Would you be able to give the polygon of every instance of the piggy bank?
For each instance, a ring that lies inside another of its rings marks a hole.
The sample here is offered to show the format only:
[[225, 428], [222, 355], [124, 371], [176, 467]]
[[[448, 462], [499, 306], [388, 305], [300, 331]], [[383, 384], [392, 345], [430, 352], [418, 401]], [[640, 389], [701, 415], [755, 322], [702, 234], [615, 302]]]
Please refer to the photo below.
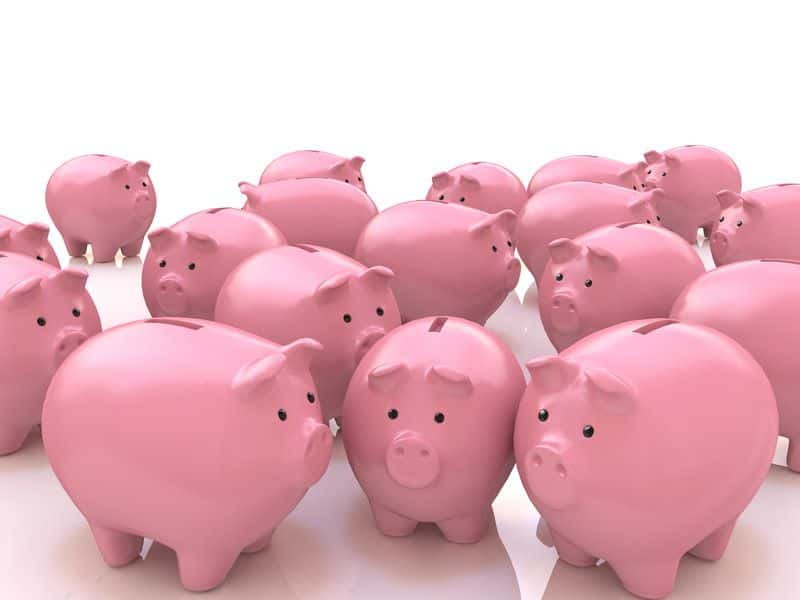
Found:
[[76, 257], [81, 256], [86, 252], [87, 244], [91, 244], [95, 262], [110, 262], [114, 260], [117, 250], [121, 249], [123, 256], [136, 256], [140, 252], [144, 237], [153, 219], [156, 208], [156, 195], [148, 174], [150, 165], [143, 161], [131, 163], [123, 159], [104, 155], [86, 155], [69, 160], [58, 168], [49, 179], [46, 190], [46, 203], [49, 214], [63, 238], [69, 255]]
[[331, 250], [312, 246], [285, 246], [254, 255], [234, 270], [225, 282], [219, 295], [215, 313], [215, 320], [235, 326], [280, 343], [306, 336], [319, 340], [326, 349], [313, 358], [310, 368], [320, 394], [319, 400], [324, 421], [341, 417], [341, 409], [346, 389], [355, 367], [370, 347], [387, 332], [400, 324], [399, 309], [390, 288], [393, 273], [385, 267], [377, 266], [368, 269], [351, 258]]
[[271, 182], [256, 186], [246, 183], [240, 183], [240, 191], [248, 198], [243, 209], [257, 214], [267, 219], [281, 230], [290, 244], [309, 244], [327, 247], [352, 257], [359, 236], [364, 227], [378, 212], [372, 200], [355, 186], [332, 179], [316, 178], [307, 178]]
[[545, 164], [531, 177], [527, 190], [530, 197], [547, 187], [566, 182], [578, 181], [600, 183], [607, 183], [638, 191], [642, 191], [642, 181], [640, 174], [645, 162], [627, 164], [613, 159], [590, 155], [576, 155], [556, 159]]
[[557, 350], [562, 350], [588, 334], [621, 322], [637, 319], [669, 316], [673, 303], [687, 285], [705, 272], [702, 261], [696, 252], [677, 235], [663, 228], [637, 224], [623, 224], [596, 229], [574, 240], [562, 239], [551, 242], [548, 248], [552, 257], [543, 274], [538, 296], [539, 310], [546, 333]]
[[741, 194], [730, 190], [720, 191], [717, 195], [722, 211], [718, 221], [714, 224], [710, 238], [710, 247], [714, 262], [718, 267], [733, 262], [763, 258], [776, 258], [800, 260], [800, 240], [796, 234], [800, 225], [800, 184], [779, 184], [756, 189]]
[[488, 215], [482, 211], [455, 204], [425, 201], [412, 201], [393, 206], [379, 214], [367, 225], [358, 242], [356, 259], [368, 266], [381, 265], [389, 267], [396, 275], [391, 284], [404, 321], [441, 314], [465, 318], [483, 325], [516, 286], [520, 273], [520, 263], [514, 256], [514, 247], [511, 238], [516, 218], [513, 211], [507, 210]]
[[0, 350], [3, 359], [0, 365], [0, 455], [12, 454], [21, 447], [32, 428], [40, 423], [45, 394], [55, 371], [70, 353], [102, 328], [94, 303], [85, 288], [87, 275], [84, 271], [72, 268], [60, 270], [44, 262], [14, 253], [0, 253]]
[[490, 162], [474, 162], [459, 166], [446, 172], [440, 172], [432, 177], [432, 183], [425, 200], [457, 203], [491, 213], [495, 213], [507, 209], [519, 212], [528, 198], [528, 193], [518, 177], [504, 167]]
[[56, 267], [61, 267], [56, 254], [48, 240], [49, 228], [46, 224], [38, 223], [23, 224], [10, 218], [0, 215], [0, 252], [8, 252], [21, 254], [49, 264]]
[[672, 590], [680, 560], [686, 552], [705, 560], [721, 559], [737, 519], [765, 480], [774, 453], [777, 416], [774, 393], [761, 367], [742, 347], [714, 330], [664, 319], [623, 323], [588, 336], [560, 354], [528, 362], [531, 378], [520, 405], [513, 438], [517, 467], [529, 497], [546, 522], [560, 559], [577, 567], [594, 566], [599, 558], [606, 560], [629, 592], [644, 598], [663, 598]]
[[325, 152], [314, 150], [302, 150], [288, 153], [280, 156], [272, 161], [264, 170], [260, 178], [260, 184], [289, 179], [318, 178], [328, 178], [338, 180], [353, 185], [362, 191], [366, 191], [361, 169], [365, 159], [360, 156], [355, 156], [350, 159]]
[[53, 379], [44, 405], [42, 429], [45, 448], [55, 474], [89, 525], [103, 560], [114, 568], [137, 560], [145, 536], [176, 550], [181, 581], [188, 590], [203, 591], [220, 585], [240, 553], [258, 552], [268, 546], [274, 530], [326, 470], [333, 445], [330, 430], [321, 423], [319, 405], [310, 401], [316, 391], [307, 365], [320, 346], [317, 342], [303, 338], [283, 347], [225, 325], [198, 320], [160, 318], [124, 324], [92, 339], [67, 361]]
[[447, 540], [458, 543], [477, 543], [487, 532], [492, 516], [491, 504], [505, 482], [513, 465], [512, 433], [519, 399], [524, 389], [524, 376], [514, 356], [495, 335], [472, 322], [452, 317], [436, 317], [417, 320], [397, 328], [374, 346], [357, 368], [348, 389], [344, 407], [344, 445], [350, 465], [368, 499], [377, 528], [387, 536], [408, 536], [420, 522], [435, 522]]
[[780, 416], [780, 434], [790, 439], [787, 462], [790, 469], [800, 473], [800, 371], [797, 367], [795, 352], [800, 341], [800, 323], [796, 317], [797, 308], [800, 304], [800, 262], [786, 260], [763, 259], [734, 263], [709, 272], [694, 281], [675, 302], [672, 312], [673, 318], [714, 328], [735, 340], [751, 353], [763, 368], [770, 380], [776, 397]]
[[524, 207], [517, 223], [516, 240], [520, 256], [538, 283], [549, 258], [547, 246], [551, 241], [561, 238], [574, 238], [598, 227], [619, 223], [635, 222], [658, 225], [661, 219], [656, 210], [656, 203], [662, 193], [657, 189], [644, 193], [609, 184], [589, 182], [569, 182], [550, 186], [536, 194]]
[[657, 205], [665, 226], [691, 243], [696, 243], [698, 228], [703, 228], [706, 235], [710, 235], [712, 225], [719, 219], [720, 206], [715, 196], [717, 192], [726, 189], [737, 192], [741, 192], [741, 177], [737, 166], [729, 156], [718, 150], [705, 146], [691, 145], [671, 149], [663, 153], [652, 151], [645, 153], [646, 165], [643, 169], [644, 187], [650, 189], [657, 187], [663, 189], [664, 197]]
[[285, 244], [285, 237], [274, 225], [255, 214], [232, 208], [215, 208], [190, 215], [169, 228], [159, 228], [149, 233], [150, 249], [145, 259], [142, 274], [142, 289], [147, 306], [152, 316], [180, 316], [213, 319], [216, 300], [224, 280], [238, 264], [255, 253]]

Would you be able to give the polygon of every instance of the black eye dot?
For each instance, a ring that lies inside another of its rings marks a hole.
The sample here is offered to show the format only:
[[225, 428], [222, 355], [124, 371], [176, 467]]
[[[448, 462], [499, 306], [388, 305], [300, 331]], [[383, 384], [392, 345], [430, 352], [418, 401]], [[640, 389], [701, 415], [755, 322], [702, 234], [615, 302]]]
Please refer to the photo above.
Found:
[[286, 421], [287, 417], [287, 412], [283, 409], [279, 409], [277, 415], [278, 413], [278, 418], [282, 421]]
[[593, 281], [590, 279], [586, 279], [584, 283], [585, 287], [590, 287], [593, 285]]
[[647, 170], [647, 174], [651, 174], [652, 172], [652, 170]]
[[385, 313], [384, 309], [382, 307], [378, 307], [376, 310], [376, 313], [377, 315], [382, 317]]
[[722, 215], [719, 219], [720, 224], [721, 223], [725, 221], [725, 217], [723, 216]]
[[738, 220], [736, 224], [738, 228], [743, 226], [743, 222], [744, 221], [740, 220], [739, 221]]
[[659, 221], [661, 221], [661, 217], [657, 215], [656, 217], [657, 221], [661, 222]]
[[159, 263], [159, 267], [162, 268], [166, 267], [166, 261], [162, 259]]
[[147, 187], [147, 182], [143, 181], [142, 183], [142, 187]]
[[42, 317], [38, 317], [37, 319], [37, 323], [40, 327], [44, 327], [46, 324], [46, 322], [45, 318]]
[[459, 200], [459, 202], [463, 203], [464, 201], [465, 203], [465, 197], [461, 197]]
[[352, 318], [350, 314], [346, 313], [343, 315], [343, 319], [345, 323], [350, 323], [352, 320]]
[[662, 172], [662, 177], [666, 177], [667, 173], [666, 172]]
[[196, 266], [197, 265], [193, 262], [191, 263], [189, 263], [188, 268], [190, 270], [195, 270]]
[[350, 183], [349, 179], [347, 179], [343, 180], [347, 183]]
[[387, 415], [390, 420], [398, 419], [397, 418], [399, 414], [398, 411], [393, 408], [388, 411]]
[[43, 257], [41, 255], [37, 255], [36, 258], [36, 260], [40, 261], [44, 261]]
[[364, 181], [363, 180], [361, 176], [358, 176], [358, 181], [360, 182]]
[[496, 245], [492, 245], [492, 250], [493, 252], [497, 252], [497, 247]]
[[563, 273], [557, 273], [555, 277], [555, 280], [559, 282], [563, 280], [564, 278], [564, 277]]
[[124, 186], [126, 190], [130, 190], [131, 189], [129, 184], [125, 184], [125, 186]]
[[507, 246], [511, 248], [512, 246], [513, 248], [513, 245], [511, 241], [507, 241]]
[[633, 188], [636, 192], [637, 189], [637, 186], [635, 185], [634, 184]]
[[594, 435], [595, 431], [593, 426], [591, 425], [585, 425], [582, 431], [585, 438], [590, 438]]
[[538, 417], [539, 421], [544, 422], [549, 418], [549, 412], [545, 409], [540, 409], [538, 413]]
[[436, 423], [443, 423], [445, 419], [445, 415], [440, 412], [435, 414], [434, 419]]
[[307, 392], [307, 398], [308, 402], [313, 404], [315, 401], [315, 396], [313, 393], [309, 392], [308, 394]]
[[80, 317], [81, 313], [81, 311], [77, 308], [73, 308], [72, 311], [72, 315], [76, 318]]
[[646, 219], [646, 223], [649, 224], [651, 224], [651, 220], [650, 219]]
[[442, 201], [444, 200], [445, 196], [446, 195], [442, 194], [439, 196], [439, 200]]

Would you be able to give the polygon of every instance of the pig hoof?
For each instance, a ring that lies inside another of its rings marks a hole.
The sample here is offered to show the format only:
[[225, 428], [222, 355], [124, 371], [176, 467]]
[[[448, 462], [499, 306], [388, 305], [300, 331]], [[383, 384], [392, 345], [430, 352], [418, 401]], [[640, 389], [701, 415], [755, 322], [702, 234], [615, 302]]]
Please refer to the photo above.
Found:
[[272, 531], [270, 533], [257, 540], [251, 544], [245, 547], [242, 551], [243, 554], [254, 554], [260, 552], [264, 550], [270, 545], [272, 537]]
[[143, 538], [106, 528], [89, 524], [99, 550], [105, 562], [112, 567], [122, 567], [136, 560], [139, 556], [142, 548]]
[[17, 452], [23, 445], [31, 429], [30, 427], [21, 427], [19, 428], [7, 428], [0, 432], [0, 456], [8, 455]]
[[450, 542], [462, 544], [471, 544], [480, 541], [486, 534], [489, 528], [490, 518], [490, 513], [474, 516], [448, 520], [437, 523], [445, 538]]
[[187, 590], [197, 592], [207, 591], [216, 588], [223, 582], [238, 556], [238, 552], [233, 556], [215, 554], [211, 555], [194, 552], [182, 552], [178, 551], [179, 574], [182, 584]]
[[627, 564], [622, 566], [611, 564], [612, 568], [619, 578], [624, 588], [633, 594], [642, 598], [653, 599], [663, 598], [670, 594], [674, 587], [679, 559], [658, 561], [647, 563]]
[[143, 238], [134, 242], [121, 247], [121, 251], [124, 257], [134, 257], [139, 255], [143, 244]]
[[588, 567], [595, 566], [598, 559], [579, 548], [548, 526], [553, 543], [560, 559], [569, 564], [576, 567]]
[[382, 507], [372, 506], [373, 516], [377, 527], [384, 535], [392, 537], [404, 537], [413, 533], [419, 522], [399, 515]]
[[735, 519], [724, 525], [709, 535], [696, 546], [690, 550], [690, 554], [704, 560], [715, 561], [720, 559], [723, 555], [726, 549], [736, 521]]
[[64, 238], [64, 241], [68, 254], [73, 257], [83, 257], [86, 253], [87, 247], [87, 243], [79, 241], [74, 239], [68, 238]]
[[92, 244], [93, 263], [101, 263], [114, 262], [118, 248], [114, 248], [99, 246]]
[[787, 464], [789, 469], [795, 472], [800, 472], [800, 439], [790, 439], [787, 454]]

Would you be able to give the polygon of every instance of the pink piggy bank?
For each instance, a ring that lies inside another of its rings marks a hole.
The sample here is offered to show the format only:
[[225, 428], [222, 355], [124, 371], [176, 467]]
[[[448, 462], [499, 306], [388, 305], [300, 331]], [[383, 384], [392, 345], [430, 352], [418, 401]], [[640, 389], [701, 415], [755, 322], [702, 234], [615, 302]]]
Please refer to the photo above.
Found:
[[722, 208], [722, 214], [714, 225], [710, 238], [711, 253], [716, 265], [720, 266], [734, 262], [762, 258], [776, 258], [800, 260], [800, 239], [797, 234], [800, 224], [800, 184], [780, 184], [756, 189], [741, 194], [730, 190], [724, 190], [716, 194]]
[[600, 183], [607, 183], [638, 191], [642, 190], [641, 170], [645, 163], [626, 164], [617, 160], [591, 155], [576, 155], [556, 159], [545, 164], [532, 176], [527, 189], [529, 195], [531, 196], [550, 186], [567, 182], [578, 181]]
[[317, 150], [302, 150], [288, 153], [280, 156], [272, 161], [264, 170], [260, 178], [260, 184], [289, 179], [318, 178], [326, 178], [335, 179], [353, 185], [362, 191], [366, 191], [361, 169], [365, 159], [360, 156], [348, 158]]
[[524, 377], [515, 357], [496, 336], [470, 321], [449, 317], [419, 319], [396, 329], [379, 342], [360, 363], [348, 388], [344, 409], [346, 425], [343, 434], [348, 460], [369, 501], [378, 530], [389, 536], [409, 536], [420, 522], [435, 522], [448, 541], [459, 543], [476, 543], [486, 534], [491, 520], [491, 504], [505, 482], [513, 465], [512, 433], [519, 399], [524, 389]]
[[46, 263], [13, 253], [0, 253], [0, 351], [2, 355], [0, 366], [0, 455], [12, 454], [21, 447], [33, 427], [40, 423], [45, 394], [55, 371], [72, 351], [101, 329], [100, 321], [94, 303], [85, 288], [87, 274], [83, 271], [71, 268], [62, 271]]
[[310, 369], [320, 393], [320, 402], [324, 421], [340, 416], [345, 392], [355, 367], [369, 348], [387, 332], [400, 324], [399, 309], [390, 288], [392, 272], [384, 267], [376, 266], [368, 269], [347, 256], [325, 248], [310, 246], [295, 247], [286, 246], [257, 254], [241, 264], [226, 280], [219, 295], [215, 315], [216, 320], [235, 326], [280, 343], [305, 336], [318, 339], [326, 350], [313, 358]]
[[56, 267], [61, 267], [56, 254], [48, 240], [49, 228], [46, 224], [38, 223], [23, 224], [10, 218], [0, 215], [0, 252], [11, 252], [25, 255], [47, 263]]
[[483, 324], [502, 303], [516, 285], [520, 274], [520, 265], [514, 254], [511, 237], [516, 219], [514, 212], [507, 210], [488, 215], [482, 211], [454, 204], [424, 201], [414, 201], [393, 206], [382, 212], [367, 225], [358, 242], [356, 258], [366, 265], [386, 265], [396, 274], [392, 286], [403, 321], [440, 314], [461, 317]]
[[718, 150], [706, 146], [690, 145], [667, 150], [663, 153], [651, 151], [644, 154], [647, 164], [643, 169], [644, 189], [661, 188], [665, 196], [658, 206], [664, 225], [691, 243], [697, 242], [697, 231], [701, 226], [709, 236], [713, 224], [717, 221], [720, 213], [720, 206], [715, 196], [717, 192], [726, 189], [737, 192], [741, 192], [741, 177], [737, 166], [729, 156]]
[[131, 163], [123, 159], [104, 155], [86, 155], [69, 160], [58, 168], [51, 176], [46, 188], [46, 201], [48, 212], [62, 236], [70, 256], [80, 257], [86, 252], [87, 244], [91, 244], [95, 262], [112, 262], [119, 248], [125, 256], [136, 256], [140, 252], [144, 237], [153, 219], [156, 208], [156, 195], [148, 174], [150, 165], [143, 161]]
[[180, 316], [213, 319], [216, 300], [224, 280], [237, 265], [255, 253], [285, 244], [285, 237], [275, 226], [255, 214], [232, 208], [217, 208], [196, 213], [187, 217], [170, 227], [156, 229], [148, 235], [151, 247], [145, 260], [142, 273], [142, 289], [147, 306], [152, 316]]
[[145, 535], [176, 550], [181, 581], [188, 590], [201, 591], [219, 586], [241, 553], [258, 552], [268, 546], [274, 530], [326, 470], [333, 446], [330, 430], [321, 423], [319, 405], [308, 401], [316, 392], [307, 366], [320, 344], [306, 338], [282, 347], [236, 329], [205, 321], [181, 319], [155, 319], [124, 324], [92, 339], [70, 358], [54, 377], [45, 402], [42, 426], [44, 444], [52, 467], [68, 494], [87, 520], [104, 561], [116, 568], [138, 559]]
[[795, 315], [800, 304], [800, 262], [763, 259], [736, 263], [710, 271], [692, 283], [675, 302], [672, 312], [673, 318], [714, 328], [735, 340], [751, 353], [763, 368], [770, 380], [777, 400], [780, 417], [780, 434], [790, 439], [787, 462], [790, 469], [800, 473], [800, 371], [797, 366], [796, 354], [800, 338], [800, 322]]
[[624, 323], [591, 335], [558, 355], [529, 361], [531, 379], [520, 404], [514, 437], [516, 464], [526, 491], [547, 524], [560, 559], [579, 567], [594, 566], [599, 558], [607, 561], [628, 591], [643, 598], [662, 598], [671, 592], [681, 557], [688, 552], [707, 561], [721, 559], [736, 521], [764, 481], [772, 460], [777, 429], [775, 398], [763, 370], [749, 354], [735, 342], [713, 330], [668, 320], [649, 320]]
[[550, 257], [547, 246], [551, 241], [561, 238], [574, 238], [598, 227], [627, 222], [635, 222], [658, 225], [661, 219], [656, 210], [656, 203], [663, 193], [658, 189], [642, 193], [614, 185], [589, 182], [568, 182], [547, 187], [530, 200], [520, 213], [517, 225], [516, 238], [520, 256], [538, 283]]
[[490, 162], [474, 162], [459, 166], [446, 172], [440, 172], [432, 177], [432, 184], [425, 199], [431, 201], [457, 203], [491, 213], [495, 213], [507, 209], [519, 212], [528, 198], [528, 193], [518, 177], [504, 167]]
[[546, 267], [538, 292], [539, 309], [546, 333], [557, 350], [562, 350], [588, 334], [621, 322], [644, 318], [667, 317], [675, 300], [687, 285], [705, 272], [702, 261], [696, 252], [678, 236], [666, 229], [638, 224], [628, 224], [599, 228], [573, 240], [561, 239], [550, 243], [551, 260]]
[[378, 212], [372, 200], [355, 186], [331, 179], [316, 178], [277, 181], [256, 186], [246, 183], [240, 183], [240, 189], [247, 199], [243, 209], [260, 215], [276, 225], [283, 233], [290, 244], [309, 244], [327, 247], [352, 257], [357, 240], [364, 227]]

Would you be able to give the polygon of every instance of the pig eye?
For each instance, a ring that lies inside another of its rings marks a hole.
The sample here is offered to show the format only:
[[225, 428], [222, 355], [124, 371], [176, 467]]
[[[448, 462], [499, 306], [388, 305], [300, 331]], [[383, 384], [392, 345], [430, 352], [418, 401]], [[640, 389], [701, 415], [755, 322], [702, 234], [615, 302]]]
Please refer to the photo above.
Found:
[[540, 409], [538, 413], [538, 420], [542, 422], [546, 422], [549, 417], [549, 412], [545, 409]]
[[652, 173], [652, 172], [651, 168], [649, 171], [648, 169], [646, 173], [648, 174], [648, 175]]
[[165, 268], [167, 263], [165, 262], [167, 261], [162, 259], [159, 263], [159, 267], [161, 268]]
[[81, 311], [77, 308], [73, 308], [72, 311], [72, 315], [76, 318], [80, 317], [81, 313]]
[[35, 260], [42, 261], [44, 260], [42, 256], [41, 255], [37, 255]]
[[308, 394], [307, 392], [307, 399], [309, 403], [313, 404], [315, 401], [315, 396], [313, 393], [309, 392]]
[[286, 421], [287, 417], [287, 412], [283, 409], [279, 409], [277, 415], [278, 413], [278, 418], [282, 421]]
[[350, 183], [349, 179], [346, 178], [344, 181], [346, 182], [344, 183]]
[[513, 245], [511, 241], [507, 241], [507, 246], [511, 248], [512, 246], [513, 248]]
[[39, 317], [38, 316], [37, 321], [38, 326], [43, 327], [46, 325], [46, 321], [45, 318], [41, 317]]
[[125, 186], [124, 186], [126, 190], [130, 190], [131, 188], [129, 184], [125, 184]]
[[646, 224], [650, 224], [652, 223], [650, 219], [646, 219]]
[[662, 177], [666, 177], [667, 173], [666, 172], [662, 172]]
[[589, 438], [590, 438], [594, 435], [595, 431], [593, 426], [591, 425], [585, 425], [582, 431], [584, 437]]
[[661, 218], [658, 214], [656, 217], [657, 221], [659, 221], [660, 223], [661, 219]]
[[444, 414], [440, 412], [439, 412], [435, 414], [434, 418], [435, 422], [440, 424], [444, 422], [445, 418]]
[[465, 201], [465, 197], [461, 197], [459, 200], [459, 202], [464, 203]]
[[383, 308], [382, 307], [378, 307], [376, 310], [376, 314], [381, 317], [384, 316], [385, 312]]
[[146, 181], [142, 181], [142, 187], [146, 187], [145, 188], [147, 187], [147, 183]]
[[496, 245], [492, 245], [492, 250], [493, 252], [497, 252], [497, 247]]
[[361, 176], [358, 176], [358, 181], [360, 182], [364, 181], [363, 180]]
[[722, 215], [719, 219], [720, 224], [721, 223], [725, 221], [725, 217], [723, 216]]
[[737, 227], [741, 227], [743, 226], [743, 222], [742, 220], [738, 220], [736, 224]]
[[633, 188], [636, 192], [637, 189], [637, 186], [635, 185], [634, 184]]
[[394, 420], [398, 418], [399, 414], [397, 410], [393, 408], [388, 411], [387, 415], [390, 420]]
[[557, 273], [555, 276], [555, 280], [559, 282], [563, 280], [564, 278], [564, 277], [563, 273]]
[[586, 279], [584, 283], [585, 287], [590, 288], [588, 287], [592, 287], [593, 283], [594, 282], [590, 279]]
[[343, 316], [343, 319], [345, 323], [350, 323], [352, 320], [352, 318], [350, 314], [349, 313], [345, 313]]
[[442, 194], [439, 196], [439, 200], [442, 201], [444, 200], [445, 196], [446, 195]]
[[189, 263], [188, 268], [190, 270], [195, 270], [196, 266], [196, 263], [192, 262], [193, 263]]

